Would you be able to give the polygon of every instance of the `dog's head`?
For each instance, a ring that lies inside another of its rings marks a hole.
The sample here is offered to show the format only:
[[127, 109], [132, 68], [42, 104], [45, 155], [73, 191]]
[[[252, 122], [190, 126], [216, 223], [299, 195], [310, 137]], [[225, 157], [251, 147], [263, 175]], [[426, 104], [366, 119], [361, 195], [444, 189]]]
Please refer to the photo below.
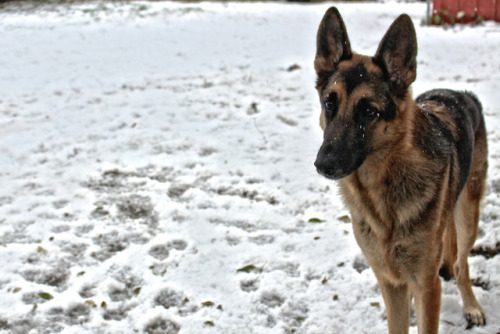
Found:
[[384, 137], [396, 131], [393, 124], [409, 92], [409, 87], [416, 77], [416, 62], [417, 46], [415, 30], [411, 20], [407, 15], [402, 15], [394, 21], [382, 40], [374, 57], [362, 56], [352, 52], [344, 23], [337, 9], [333, 7], [326, 12], [320, 25], [317, 36], [317, 51], [314, 64], [317, 75], [317, 88], [322, 108], [320, 124], [324, 132], [324, 141], [318, 153], [315, 164], [319, 173], [331, 179], [340, 179], [346, 177], [359, 168], [368, 157], [387, 143]]

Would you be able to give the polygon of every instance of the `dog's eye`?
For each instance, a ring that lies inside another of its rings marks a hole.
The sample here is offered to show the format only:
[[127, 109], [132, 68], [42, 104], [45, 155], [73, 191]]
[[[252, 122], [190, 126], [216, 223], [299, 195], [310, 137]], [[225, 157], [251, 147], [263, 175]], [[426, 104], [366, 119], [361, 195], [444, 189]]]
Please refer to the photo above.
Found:
[[377, 116], [378, 112], [376, 108], [372, 107], [367, 107], [364, 111], [364, 117], [369, 118], [373, 118]]
[[374, 118], [379, 116], [379, 111], [373, 106], [371, 104], [367, 99], [362, 99], [358, 104], [356, 110], [358, 115], [365, 119], [366, 120], [370, 120]]
[[335, 93], [330, 93], [327, 98], [324, 104], [325, 113], [326, 119], [328, 122], [332, 120], [337, 110], [337, 94]]

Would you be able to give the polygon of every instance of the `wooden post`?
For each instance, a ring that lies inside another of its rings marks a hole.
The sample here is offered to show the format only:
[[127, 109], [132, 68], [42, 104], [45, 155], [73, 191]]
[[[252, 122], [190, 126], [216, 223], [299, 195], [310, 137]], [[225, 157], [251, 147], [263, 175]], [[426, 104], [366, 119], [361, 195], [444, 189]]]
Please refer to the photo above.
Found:
[[427, 10], [426, 15], [427, 21], [426, 19], [426, 24], [429, 25], [431, 24], [431, 0], [427, 0]]

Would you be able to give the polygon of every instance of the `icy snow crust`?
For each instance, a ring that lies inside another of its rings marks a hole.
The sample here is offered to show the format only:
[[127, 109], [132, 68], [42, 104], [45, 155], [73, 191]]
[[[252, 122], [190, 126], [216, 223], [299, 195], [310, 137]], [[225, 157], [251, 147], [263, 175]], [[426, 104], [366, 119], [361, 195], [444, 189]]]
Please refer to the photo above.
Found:
[[[92, 3], [21, 11], [4, 11], [0, 16], [0, 333], [385, 333], [384, 305], [373, 273], [368, 269], [354, 240], [347, 213], [338, 196], [335, 184], [316, 175], [313, 162], [322, 137], [318, 124], [319, 106], [315, 90], [313, 65], [316, 29], [328, 4], [296, 5], [281, 3], [200, 3], [138, 2], [114, 4]], [[386, 29], [398, 15], [406, 11], [415, 21], [419, 41], [418, 74], [414, 95], [435, 87], [473, 90], [483, 102], [489, 132], [490, 166], [487, 191], [476, 247], [495, 247], [500, 240], [499, 110], [500, 100], [500, 25], [492, 23], [477, 27], [434, 28], [419, 26], [425, 12], [425, 4], [339, 4], [355, 51], [373, 55]], [[459, 295], [454, 282], [443, 282], [440, 333], [497, 333], [500, 329], [500, 255], [492, 258], [470, 257], [471, 275], [476, 282], [475, 292], [488, 317], [488, 326], [466, 332]], [[414, 321], [410, 333], [418, 333]]]

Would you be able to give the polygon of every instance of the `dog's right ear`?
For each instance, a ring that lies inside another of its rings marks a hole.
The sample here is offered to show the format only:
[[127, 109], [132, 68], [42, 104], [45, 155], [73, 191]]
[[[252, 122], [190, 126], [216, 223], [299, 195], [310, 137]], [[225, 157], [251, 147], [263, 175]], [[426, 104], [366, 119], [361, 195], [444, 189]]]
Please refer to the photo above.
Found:
[[317, 35], [317, 49], [315, 61], [314, 63], [316, 72], [319, 76], [326, 72], [332, 72], [342, 60], [350, 59], [352, 56], [351, 48], [344, 23], [337, 8], [332, 7], [327, 10], [324, 16], [319, 27]]

